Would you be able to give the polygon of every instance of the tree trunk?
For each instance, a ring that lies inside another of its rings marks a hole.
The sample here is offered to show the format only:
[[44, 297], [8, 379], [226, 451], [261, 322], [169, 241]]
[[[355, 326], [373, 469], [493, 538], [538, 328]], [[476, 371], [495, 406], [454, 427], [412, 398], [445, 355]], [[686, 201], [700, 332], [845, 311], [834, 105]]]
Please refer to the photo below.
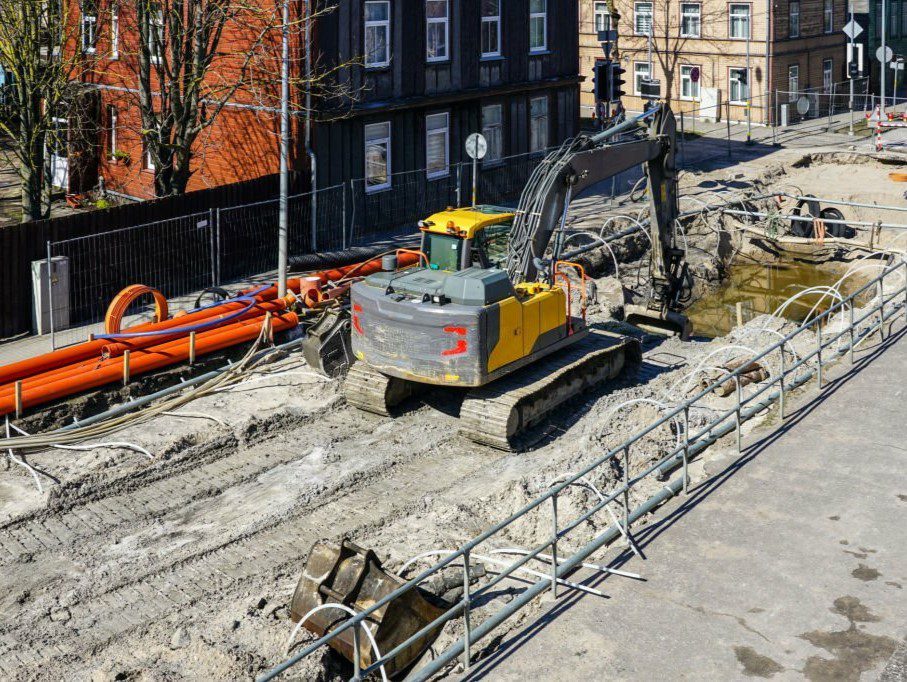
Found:
[[44, 201], [44, 160], [43, 147], [33, 143], [28, 164], [20, 161], [18, 172], [21, 183], [22, 222], [28, 222], [44, 218], [49, 212], [45, 210]]

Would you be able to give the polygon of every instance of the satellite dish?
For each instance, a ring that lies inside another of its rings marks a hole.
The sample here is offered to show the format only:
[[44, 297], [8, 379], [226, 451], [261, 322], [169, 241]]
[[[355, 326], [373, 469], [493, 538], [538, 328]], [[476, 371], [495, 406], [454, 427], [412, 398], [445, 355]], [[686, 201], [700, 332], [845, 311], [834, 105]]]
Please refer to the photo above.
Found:
[[810, 101], [808, 97], [804, 96], [800, 96], [796, 103], [796, 107], [797, 111], [801, 116], [807, 114], [810, 109]]

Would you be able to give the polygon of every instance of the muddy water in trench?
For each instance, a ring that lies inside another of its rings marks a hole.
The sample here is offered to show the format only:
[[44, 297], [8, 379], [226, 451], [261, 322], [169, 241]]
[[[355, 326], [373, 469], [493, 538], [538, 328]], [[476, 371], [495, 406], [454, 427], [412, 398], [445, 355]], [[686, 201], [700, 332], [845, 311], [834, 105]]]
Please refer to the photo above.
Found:
[[[695, 302], [686, 312], [693, 325], [693, 335], [713, 338], [725, 335], [737, 325], [737, 303], [741, 304], [744, 323], [758, 315], [771, 314], [789, 298], [798, 292], [813, 287], [834, 285], [843, 274], [844, 270], [821, 269], [811, 265], [788, 263], [767, 265], [736, 265], [731, 268], [730, 276], [720, 288]], [[784, 317], [797, 322], [803, 322], [822, 297], [821, 293], [805, 295], [787, 307]], [[846, 279], [839, 292], [845, 297], [866, 283], [866, 279], [857, 275]], [[824, 311], [832, 304], [833, 298], [827, 295], [817, 310]]]

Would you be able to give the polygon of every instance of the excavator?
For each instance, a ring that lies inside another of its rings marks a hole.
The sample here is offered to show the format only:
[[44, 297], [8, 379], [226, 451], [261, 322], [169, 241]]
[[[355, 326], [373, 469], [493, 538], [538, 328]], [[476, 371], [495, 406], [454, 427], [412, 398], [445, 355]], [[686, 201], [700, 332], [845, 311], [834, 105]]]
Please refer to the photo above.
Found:
[[[422, 221], [418, 266], [397, 270], [393, 257], [386, 258], [381, 270], [353, 284], [351, 291], [351, 347], [356, 360], [346, 378], [344, 391], [348, 404], [389, 417], [401, 403], [431, 385], [468, 390], [460, 411], [459, 430], [471, 440], [500, 449], [517, 450], [525, 447], [529, 431], [560, 405], [597, 384], [615, 378], [625, 367], [641, 360], [640, 343], [634, 338], [592, 330], [585, 323], [586, 278], [581, 266], [561, 260], [564, 228], [571, 199], [595, 184], [642, 164], [648, 179], [651, 249], [649, 291], [641, 304], [626, 306], [626, 321], [643, 328], [687, 338], [691, 327], [680, 311], [690, 280], [682, 249], [674, 242], [677, 214], [676, 121], [667, 103], [656, 104], [642, 115], [596, 135], [580, 135], [546, 157], [529, 179], [516, 210], [482, 206], [442, 211]], [[574, 314], [576, 299], [580, 299], [580, 314]]]

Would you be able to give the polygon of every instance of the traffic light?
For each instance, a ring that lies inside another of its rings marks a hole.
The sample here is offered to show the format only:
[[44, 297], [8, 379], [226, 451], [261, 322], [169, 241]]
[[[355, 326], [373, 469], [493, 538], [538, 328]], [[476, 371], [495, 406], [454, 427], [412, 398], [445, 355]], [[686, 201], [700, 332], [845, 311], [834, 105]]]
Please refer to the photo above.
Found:
[[620, 101], [625, 94], [624, 87], [626, 82], [622, 75], [626, 73], [626, 69], [622, 68], [618, 62], [611, 62], [611, 69], [610, 84], [611, 86], [610, 101]]
[[605, 101], [610, 101], [611, 85], [611, 72], [612, 63], [607, 61], [597, 61], [594, 68], [593, 77], [593, 85], [594, 97], [596, 102]]

